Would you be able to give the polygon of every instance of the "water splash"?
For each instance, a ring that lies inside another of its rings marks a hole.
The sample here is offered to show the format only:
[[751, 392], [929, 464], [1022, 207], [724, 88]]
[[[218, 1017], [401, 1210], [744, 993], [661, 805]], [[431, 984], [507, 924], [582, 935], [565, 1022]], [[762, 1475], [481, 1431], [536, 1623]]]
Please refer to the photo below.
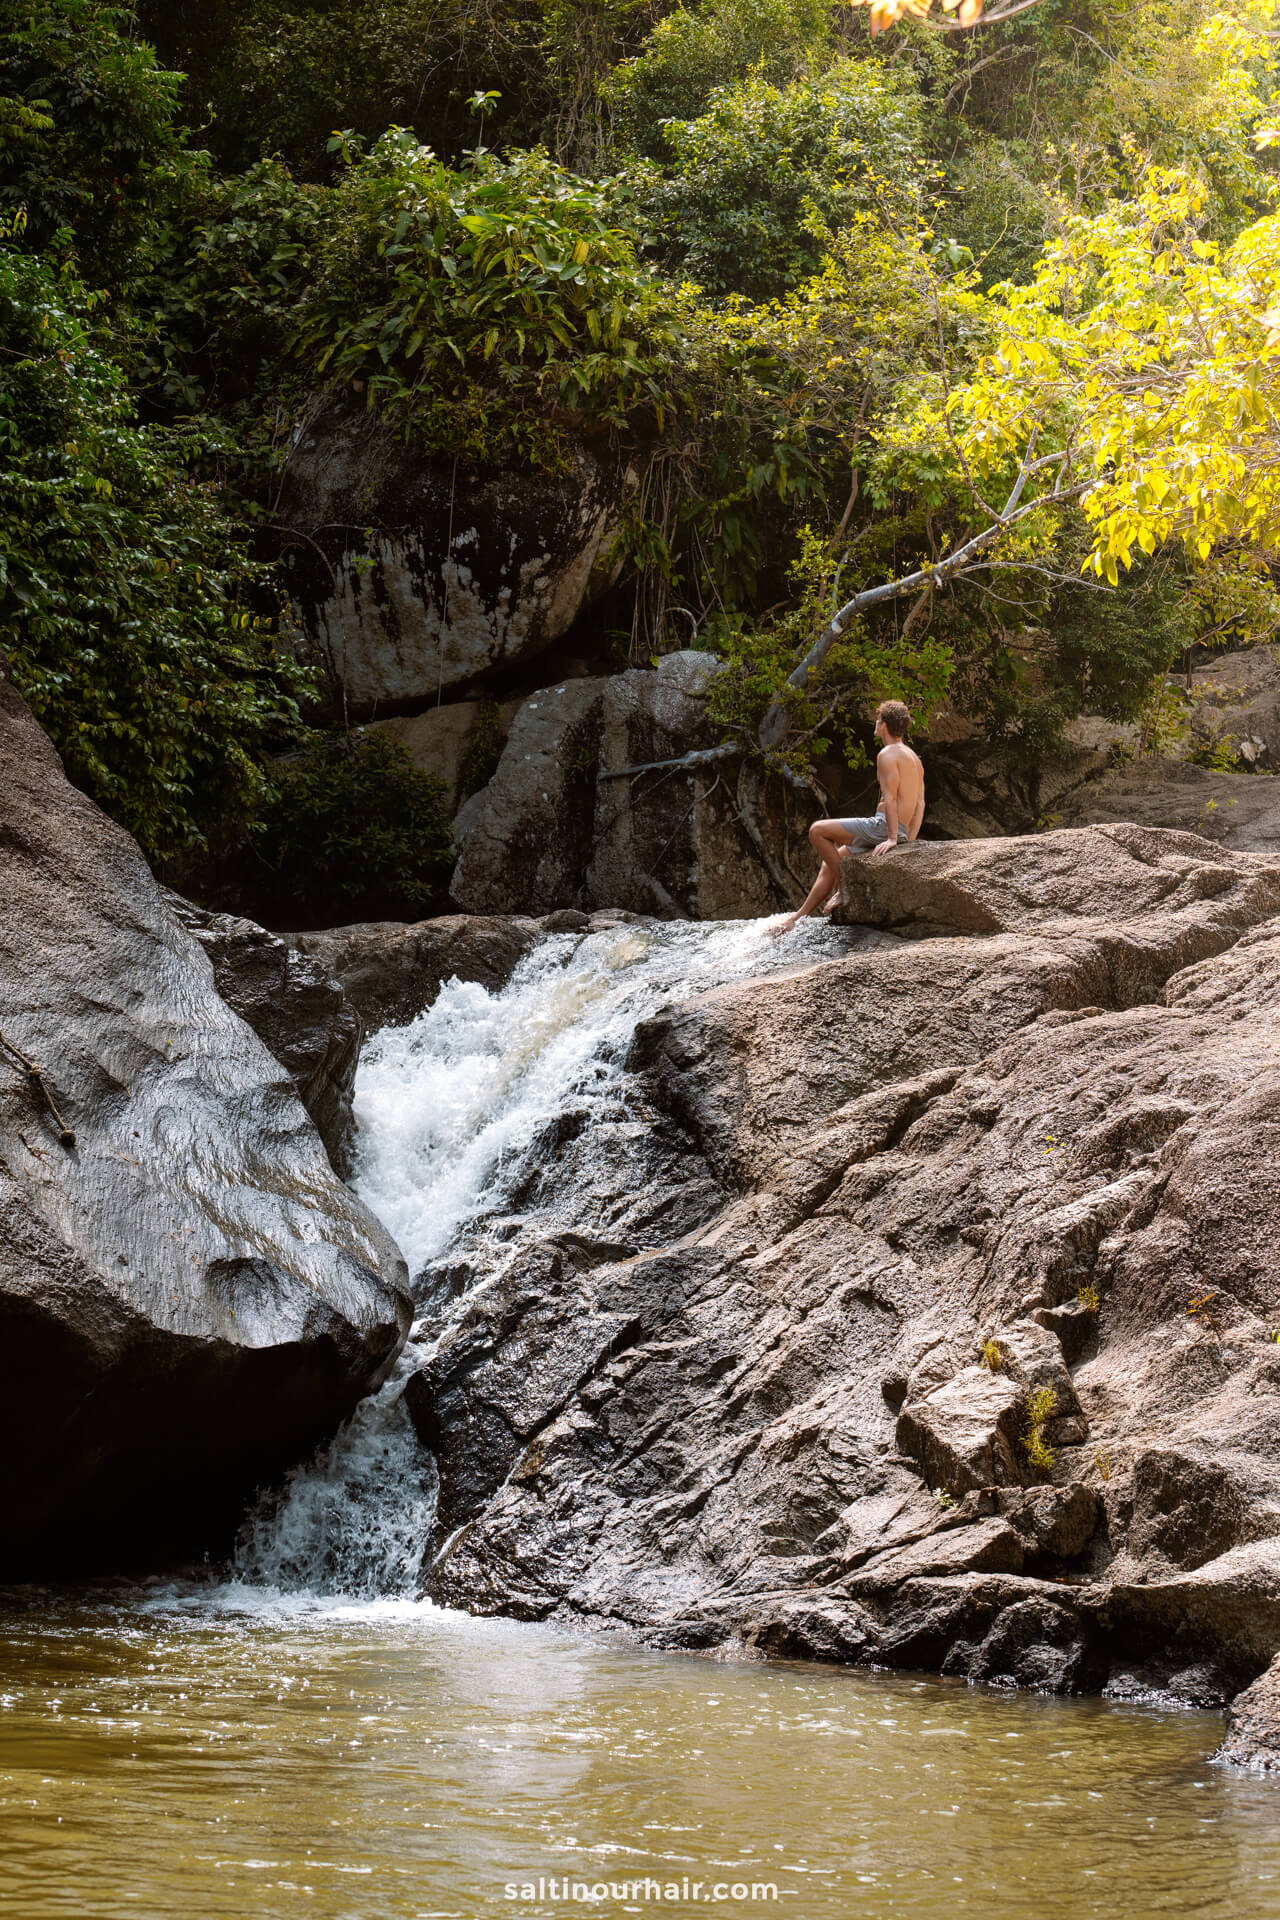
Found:
[[380, 1597], [414, 1598], [419, 1586], [423, 1551], [436, 1504], [434, 1464], [419, 1442], [403, 1402], [404, 1375], [398, 1368], [379, 1391], [365, 1399], [328, 1447], [288, 1476], [282, 1491], [261, 1501], [244, 1523], [233, 1559], [233, 1576], [242, 1583], [275, 1591], [370, 1599]]

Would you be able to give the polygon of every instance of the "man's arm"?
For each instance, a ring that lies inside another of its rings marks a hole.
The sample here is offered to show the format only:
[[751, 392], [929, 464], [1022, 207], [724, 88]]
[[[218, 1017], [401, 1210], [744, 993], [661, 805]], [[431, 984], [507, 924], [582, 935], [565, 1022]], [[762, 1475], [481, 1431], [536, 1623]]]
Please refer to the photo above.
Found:
[[896, 845], [899, 825], [898, 800], [900, 777], [897, 761], [884, 748], [877, 757], [877, 771], [883, 804], [887, 832], [885, 841], [874, 849], [873, 858], [885, 854]]

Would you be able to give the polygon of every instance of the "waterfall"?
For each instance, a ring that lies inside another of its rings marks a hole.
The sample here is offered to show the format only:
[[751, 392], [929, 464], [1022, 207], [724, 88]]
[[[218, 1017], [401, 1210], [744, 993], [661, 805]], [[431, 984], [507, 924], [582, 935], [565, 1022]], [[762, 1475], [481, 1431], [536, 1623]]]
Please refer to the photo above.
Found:
[[[517, 1252], [530, 1189], [547, 1173], [547, 1137], [570, 1113], [589, 1170], [599, 1128], [643, 1133], [646, 1112], [625, 1063], [637, 1024], [665, 1001], [690, 998], [730, 982], [805, 964], [841, 949], [841, 935], [823, 923], [807, 922], [785, 939], [771, 939], [764, 921], [697, 924], [656, 922], [618, 924], [580, 935], [550, 935], [520, 962], [506, 988], [494, 993], [454, 978], [408, 1026], [384, 1028], [365, 1044], [356, 1084], [356, 1190], [394, 1234], [406, 1255], [422, 1316], [392, 1378], [362, 1403], [331, 1444], [249, 1515], [236, 1552], [233, 1572], [241, 1582], [278, 1589], [369, 1598], [416, 1593], [434, 1505], [434, 1465], [416, 1437], [401, 1398], [405, 1379], [420, 1358], [420, 1346], [445, 1337], [452, 1312], [439, 1304], [438, 1275], [452, 1262], [464, 1276], [454, 1314]], [[589, 1177], [562, 1181], [533, 1211], [553, 1209], [559, 1225], [600, 1230], [617, 1211], [625, 1182], [611, 1163], [594, 1187]]]

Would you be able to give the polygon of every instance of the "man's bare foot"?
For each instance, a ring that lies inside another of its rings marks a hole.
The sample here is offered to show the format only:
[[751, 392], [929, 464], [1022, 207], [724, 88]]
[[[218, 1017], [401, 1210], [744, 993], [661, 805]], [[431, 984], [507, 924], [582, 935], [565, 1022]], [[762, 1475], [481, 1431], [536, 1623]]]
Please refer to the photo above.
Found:
[[822, 906], [821, 913], [825, 916], [829, 916], [840, 902], [842, 894], [838, 890], [830, 895]]
[[788, 932], [794, 927], [802, 916], [798, 913], [792, 913], [779, 922], [769, 926], [768, 932], [771, 936], [775, 937]]

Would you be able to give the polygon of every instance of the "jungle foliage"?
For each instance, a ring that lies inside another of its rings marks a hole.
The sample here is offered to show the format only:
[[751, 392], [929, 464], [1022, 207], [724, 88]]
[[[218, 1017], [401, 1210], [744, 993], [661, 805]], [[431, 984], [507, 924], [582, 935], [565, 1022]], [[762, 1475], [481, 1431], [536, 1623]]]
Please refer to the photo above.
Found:
[[[9, 0], [0, 7], [0, 506], [0, 642], [75, 776], [159, 855], [239, 835], [273, 861], [304, 845], [327, 778], [348, 796], [314, 841], [335, 872], [360, 862], [367, 750], [346, 742], [316, 778], [285, 772], [307, 683], [277, 639], [275, 479], [291, 434], [318, 398], [382, 410], [425, 450], [466, 463], [564, 467], [584, 434], [635, 476], [614, 549], [636, 661], [694, 640], [725, 656], [716, 714], [726, 738], [806, 776], [831, 752], [857, 763], [867, 702], [904, 694], [924, 715], [949, 698], [1013, 751], [1039, 752], [1081, 706], [1130, 715], [1174, 659], [1205, 637], [1249, 639], [1274, 631], [1280, 336], [1276, 0], [1047, 0], [946, 33], [819, 0], [157, 0]], [[852, 614], [809, 673], [795, 669], [835, 607], [909, 579]], [[367, 852], [404, 859], [369, 815]], [[988, 537], [962, 570], [953, 560], [984, 527]]]

